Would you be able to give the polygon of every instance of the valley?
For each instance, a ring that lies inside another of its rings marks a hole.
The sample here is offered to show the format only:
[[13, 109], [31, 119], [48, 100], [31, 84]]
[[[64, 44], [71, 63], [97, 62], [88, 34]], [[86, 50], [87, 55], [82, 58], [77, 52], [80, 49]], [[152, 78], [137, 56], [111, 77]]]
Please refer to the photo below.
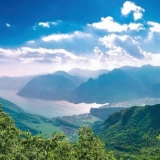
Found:
[[[124, 160], [128, 159], [135, 160], [144, 159], [147, 150], [147, 160], [154, 157], [159, 157], [159, 149], [160, 143], [156, 139], [160, 131], [159, 125], [160, 121], [159, 116], [160, 101], [159, 92], [159, 85], [160, 79], [158, 79], [160, 71], [160, 67], [147, 66], [143, 66], [139, 68], [126, 66], [121, 68], [110, 71], [102, 70], [106, 72], [97, 78], [93, 76], [94, 71], [90, 73], [94, 78], [87, 79], [84, 75], [77, 76], [78, 73], [72, 70], [71, 74], [75, 73], [76, 75], [71, 75], [62, 71], [58, 71], [53, 74], [49, 74], [37, 76], [34, 77], [27, 82], [28, 78], [23, 82], [24, 86], [20, 82], [20, 86], [18, 86], [19, 80], [21, 81], [20, 76], [17, 82], [12, 80], [16, 78], [7, 78], [7, 81], [2, 78], [0, 80], [4, 85], [0, 85], [0, 102], [4, 111], [12, 117], [17, 127], [22, 130], [31, 132], [34, 136], [41, 134], [45, 137], [49, 137], [54, 132], [64, 133], [69, 141], [76, 142], [78, 137], [78, 131], [82, 126], [86, 126], [92, 129], [94, 132], [105, 144], [107, 151], [113, 150], [117, 159], [123, 156]], [[17, 87], [21, 86], [18, 91], [16, 88], [8, 87], [12, 83]], [[155, 151], [155, 155], [151, 153]]]
[[[145, 158], [148, 160], [155, 157], [159, 158], [159, 150], [160, 142], [156, 138], [160, 132], [159, 124], [160, 122], [159, 113], [160, 105], [153, 105], [126, 107], [116, 107], [115, 103], [113, 108], [109, 105], [98, 108], [91, 108], [90, 114], [82, 114], [78, 115], [66, 116], [51, 118], [46, 118], [42, 116], [27, 113], [18, 106], [4, 99], [0, 98], [0, 102], [2, 105], [2, 109], [12, 117], [15, 123], [18, 128], [24, 131], [30, 131], [33, 135], [42, 134], [46, 137], [50, 136], [54, 132], [65, 133], [69, 140], [74, 142], [77, 141], [77, 130], [82, 127], [82, 125], [92, 128], [95, 134], [99, 136], [100, 138], [105, 144], [107, 151], [113, 150], [117, 160], [121, 157], [125, 160], [129, 159], [133, 160], [137, 160]], [[149, 102], [153, 102], [153, 100]]]
[[96, 121], [100, 121], [101, 120], [97, 118], [88, 113], [89, 114], [83, 114], [68, 116], [63, 116], [61, 117], [57, 115], [57, 117], [53, 118], [47, 118], [43, 116], [35, 114], [31, 114], [26, 112], [18, 106], [15, 104], [11, 102], [0, 97], [0, 104], [2, 105], [2, 109], [8, 114], [12, 117], [15, 123], [18, 128], [24, 131], [30, 131], [33, 135], [42, 134], [46, 137], [48, 137], [54, 132], [65, 133], [69, 138], [71, 135], [73, 141], [77, 135], [77, 129], [78, 129], [83, 125], [89, 126], [91, 127]]

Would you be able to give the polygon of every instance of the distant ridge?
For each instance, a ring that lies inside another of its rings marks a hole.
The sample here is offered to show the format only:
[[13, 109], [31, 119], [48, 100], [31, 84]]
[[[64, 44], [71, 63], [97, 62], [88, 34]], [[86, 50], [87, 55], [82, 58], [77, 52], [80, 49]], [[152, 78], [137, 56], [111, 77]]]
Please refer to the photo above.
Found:
[[73, 90], [76, 88], [76, 85], [70, 80], [64, 77], [65, 76], [54, 75], [48, 74], [50, 75], [45, 75], [39, 76], [33, 79], [27, 83], [27, 85], [22, 88], [17, 94], [24, 97], [36, 98], [40, 99], [53, 100], [61, 100], [68, 99]]
[[77, 68], [73, 68], [75, 69], [70, 69], [72, 70], [68, 71], [69, 74], [81, 77], [93, 78], [97, 78], [101, 75], [105, 73], [108, 73], [108, 70], [106, 69], [94, 70], [96, 71], [92, 70], [84, 69]]
[[71, 75], [67, 73], [64, 71], [58, 71], [53, 74], [56, 75], [62, 76], [66, 78], [67, 78], [73, 82], [76, 86], [77, 87], [85, 81], [84, 79], [83, 81], [83, 78], [77, 76]]
[[[160, 91], [159, 87], [160, 81], [160, 67], [153, 66], [149, 65], [145, 65], [141, 67], [137, 67], [125, 66], [111, 71], [105, 70], [100, 70], [96, 71], [77, 69], [73, 69], [67, 73], [63, 71], [58, 71], [53, 74], [38, 76], [30, 80], [17, 94], [24, 97], [36, 98], [50, 100], [65, 100], [74, 103], [79, 103], [83, 102], [88, 103], [102, 103], [100, 104], [111, 102], [121, 102], [135, 99], [140, 98], [146, 98], [151, 97], [156, 98], [160, 98]], [[94, 77], [99, 76], [96, 78], [88, 78], [83, 76], [90, 76]]]

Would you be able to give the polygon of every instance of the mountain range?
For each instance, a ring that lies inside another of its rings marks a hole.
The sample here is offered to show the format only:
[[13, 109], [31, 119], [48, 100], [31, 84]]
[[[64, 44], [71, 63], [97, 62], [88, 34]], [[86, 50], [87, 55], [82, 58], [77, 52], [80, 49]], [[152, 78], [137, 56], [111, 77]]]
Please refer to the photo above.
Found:
[[101, 75], [108, 72], [108, 70], [107, 69], [93, 70], [83, 69], [77, 68], [73, 68], [75, 69], [70, 69], [72, 70], [68, 71], [68, 74], [80, 77], [87, 78], [97, 78]]
[[72, 92], [76, 87], [75, 83], [73, 82], [69, 79], [64, 77], [65, 76], [56, 75], [52, 74], [54, 75], [48, 74], [50, 75], [45, 75], [39, 76], [35, 78], [34, 78], [29, 82], [28, 82], [26, 86], [20, 90], [17, 94], [21, 96], [33, 98], [43, 99], [50, 100], [64, 100], [69, 98], [69, 97]]
[[74, 91], [70, 100], [71, 101], [75, 103], [85, 102], [88, 103], [96, 102], [99, 103], [114, 102], [121, 101], [125, 101], [141, 97], [142, 95], [142, 89], [139, 83], [126, 73], [120, 69], [115, 69], [112, 71], [107, 73], [100, 76], [98, 77], [100, 78], [94, 79], [90, 78], [87, 82], [82, 84], [74, 90]]
[[[94, 78], [84, 79], [81, 73], [80, 77], [73, 75], [68, 74], [71, 73], [75, 73], [72, 71], [76, 71], [75, 74], [78, 74], [78, 69], [71, 70], [67, 73], [63, 71], [59, 71], [52, 74], [37, 76], [31, 79], [17, 94], [24, 97], [28, 97], [35, 98], [51, 100], [65, 100], [74, 103], [92, 103], [96, 102], [96, 103], [119, 102], [126, 101], [139, 98], [153, 97], [154, 98], [160, 97], [160, 91], [157, 86], [160, 86], [160, 67], [157, 67], [149, 65], [147, 65], [140, 67], [133, 67], [127, 66], [109, 71], [105, 70], [99, 70], [98, 73], [104, 73], [97, 78], [93, 79]], [[80, 74], [82, 71], [80, 69]], [[97, 71], [94, 72], [97, 74]]]
[[158, 66], [145, 65], [141, 67], [133, 67], [129, 66], [121, 67], [120, 69], [127, 73], [129, 75], [141, 84], [141, 85], [144, 89], [148, 89], [149, 88], [153, 86], [151, 85], [153, 85], [160, 82], [160, 67]]

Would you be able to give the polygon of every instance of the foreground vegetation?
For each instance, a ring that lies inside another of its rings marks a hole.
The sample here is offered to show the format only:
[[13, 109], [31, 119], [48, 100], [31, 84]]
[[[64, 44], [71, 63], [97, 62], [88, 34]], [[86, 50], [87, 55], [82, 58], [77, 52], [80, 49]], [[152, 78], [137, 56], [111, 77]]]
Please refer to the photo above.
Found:
[[[105, 122], [88, 114], [61, 117], [49, 119], [41, 116], [28, 114], [17, 106], [10, 102], [0, 98], [0, 103], [2, 103], [4, 107], [0, 107], [0, 159], [4, 160], [13, 159], [23, 160], [42, 159], [62, 159], [66, 160], [69, 159], [78, 160], [82, 159], [91, 160], [100, 160], [107, 159], [112, 160], [123, 158], [123, 160], [160, 160], [160, 141], [157, 140], [160, 139], [160, 115], [159, 117], [160, 109], [160, 105], [138, 107], [136, 106], [124, 109], [109, 116]], [[94, 133], [99, 135], [104, 144], [97, 138], [89, 128], [83, 127], [79, 129], [82, 124], [92, 127]], [[57, 131], [63, 134], [53, 133], [53, 131]], [[110, 150], [114, 151], [114, 156], [113, 154]], [[9, 116], [10, 116], [14, 119], [12, 120]], [[9, 114], [8, 116], [5, 112]]]
[[93, 160], [115, 160], [114, 156], [112, 152], [106, 153], [104, 146], [104, 144], [100, 141], [98, 137], [94, 136], [93, 132], [89, 128], [83, 127], [78, 131], [78, 139], [77, 143], [72, 143], [65, 135], [57, 133], [53, 133], [49, 138], [44, 138], [43, 135], [39, 135], [33, 136], [28, 132], [24, 132], [16, 128], [16, 127], [13, 121], [7, 114], [3, 112], [3, 111], [0, 105], [0, 159], [5, 160], [30, 160], [34, 159], [41, 160]]

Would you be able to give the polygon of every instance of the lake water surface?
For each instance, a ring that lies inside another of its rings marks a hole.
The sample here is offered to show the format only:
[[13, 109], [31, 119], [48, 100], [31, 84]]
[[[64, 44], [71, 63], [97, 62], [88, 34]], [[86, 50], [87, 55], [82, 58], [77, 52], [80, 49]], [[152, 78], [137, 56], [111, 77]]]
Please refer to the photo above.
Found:
[[126, 102], [112, 103], [108, 104], [108, 105], [92, 103], [93, 104], [87, 104], [83, 103], [77, 104], [70, 103], [66, 101], [52, 101], [36, 99], [20, 97], [21, 96], [16, 95], [17, 91], [5, 90], [0, 90], [0, 97], [1, 97], [10, 101], [16, 104], [28, 113], [36, 114], [41, 115], [47, 117], [55, 117], [71, 115], [77, 114], [76, 115], [80, 114], [89, 113], [91, 107], [92, 108], [97, 108], [101, 106], [108, 107], [122, 107], [139, 106], [149, 105], [160, 104], [160, 98], [151, 98], [137, 99]]
[[83, 103], [77, 104], [70, 103], [66, 101], [52, 101], [36, 99], [20, 97], [21, 96], [16, 95], [17, 91], [5, 90], [0, 90], [0, 97], [1, 97], [14, 103], [20, 107], [25, 111], [28, 113], [36, 114], [41, 115], [47, 117], [54, 117], [70, 115], [78, 114], [89, 113], [90, 108], [92, 107], [96, 108], [102, 106], [102, 104], [97, 104], [95, 103], [91, 104], [87, 104]]

